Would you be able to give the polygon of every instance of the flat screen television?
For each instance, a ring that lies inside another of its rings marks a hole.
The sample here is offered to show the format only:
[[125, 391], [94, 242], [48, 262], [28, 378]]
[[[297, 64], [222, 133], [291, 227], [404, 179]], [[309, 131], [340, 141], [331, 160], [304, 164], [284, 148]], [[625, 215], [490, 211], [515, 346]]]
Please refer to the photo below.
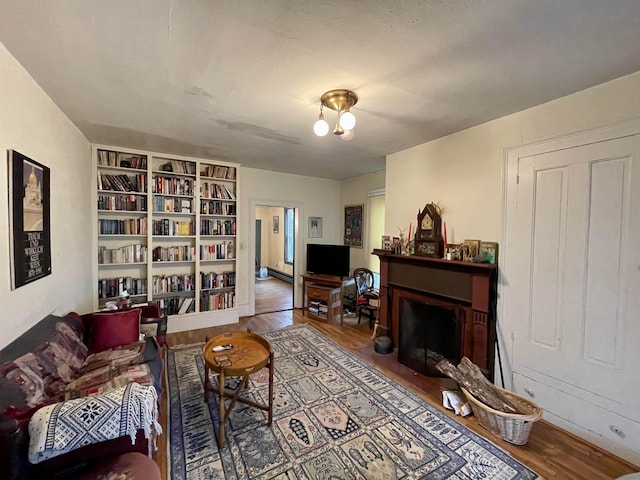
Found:
[[348, 277], [350, 272], [350, 247], [346, 245], [314, 244], [307, 244], [307, 264], [306, 269], [308, 273], [322, 275], [331, 275], [343, 277]]

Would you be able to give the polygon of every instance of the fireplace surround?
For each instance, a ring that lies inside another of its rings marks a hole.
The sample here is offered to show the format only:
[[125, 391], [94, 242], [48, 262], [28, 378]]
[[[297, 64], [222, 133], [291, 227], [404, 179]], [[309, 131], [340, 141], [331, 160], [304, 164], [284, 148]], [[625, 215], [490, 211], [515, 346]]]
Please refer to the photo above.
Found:
[[[419, 256], [395, 255], [389, 251], [376, 249], [373, 253], [380, 258], [380, 325], [386, 327], [395, 345], [399, 347], [398, 360], [416, 370], [429, 375], [437, 375], [433, 368], [440, 354], [455, 363], [465, 356], [482, 369], [492, 381], [494, 374], [494, 359], [497, 265], [443, 260]], [[406, 315], [414, 315], [409, 324]], [[408, 338], [410, 345], [405, 344]]]

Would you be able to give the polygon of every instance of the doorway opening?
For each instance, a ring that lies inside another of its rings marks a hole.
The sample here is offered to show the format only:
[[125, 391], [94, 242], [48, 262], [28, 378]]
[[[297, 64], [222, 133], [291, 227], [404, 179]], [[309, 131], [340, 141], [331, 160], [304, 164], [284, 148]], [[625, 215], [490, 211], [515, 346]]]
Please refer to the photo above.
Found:
[[293, 289], [295, 248], [295, 209], [287, 206], [267, 206], [257, 205], [255, 209], [255, 309], [255, 314], [260, 314], [293, 309]]

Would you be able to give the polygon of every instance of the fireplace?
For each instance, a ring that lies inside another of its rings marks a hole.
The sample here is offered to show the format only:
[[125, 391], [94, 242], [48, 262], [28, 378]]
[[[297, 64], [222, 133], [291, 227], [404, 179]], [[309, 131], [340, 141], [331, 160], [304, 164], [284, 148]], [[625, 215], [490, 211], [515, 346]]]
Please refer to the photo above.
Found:
[[386, 328], [398, 350], [398, 360], [416, 370], [427, 375], [441, 375], [434, 367], [438, 359], [443, 356], [457, 363], [464, 355], [485, 371], [488, 377], [493, 381], [494, 359], [497, 266], [436, 259], [427, 257], [395, 255], [383, 250], [373, 250], [380, 259], [380, 325]]
[[464, 318], [459, 308], [441, 306], [405, 299], [400, 302], [400, 318], [398, 350], [398, 361], [421, 373], [431, 376], [443, 376], [434, 366], [442, 359], [445, 358], [456, 364], [461, 360], [461, 342], [463, 335]]

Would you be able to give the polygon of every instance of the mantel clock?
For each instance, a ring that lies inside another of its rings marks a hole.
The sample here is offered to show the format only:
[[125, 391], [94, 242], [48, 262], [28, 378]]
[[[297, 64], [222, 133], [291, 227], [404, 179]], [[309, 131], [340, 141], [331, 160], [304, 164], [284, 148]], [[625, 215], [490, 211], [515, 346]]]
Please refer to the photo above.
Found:
[[427, 256], [435, 258], [443, 258], [444, 252], [444, 243], [442, 235], [442, 227], [441, 210], [439, 206], [434, 203], [426, 204], [423, 210], [418, 212], [417, 219], [417, 227], [415, 236], [414, 251], [415, 255]]

